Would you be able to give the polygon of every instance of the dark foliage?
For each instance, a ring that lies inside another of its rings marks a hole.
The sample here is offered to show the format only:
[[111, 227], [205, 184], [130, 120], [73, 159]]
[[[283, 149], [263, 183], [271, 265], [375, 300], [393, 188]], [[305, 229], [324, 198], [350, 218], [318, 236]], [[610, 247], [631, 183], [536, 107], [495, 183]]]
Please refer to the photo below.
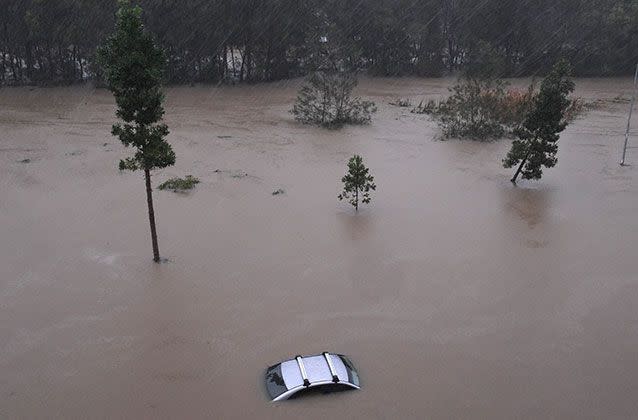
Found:
[[[559, 57], [570, 59], [576, 75], [602, 76], [631, 73], [638, 58], [638, 2], [634, 0], [531, 1], [511, 0], [379, 0], [357, 1], [327, 0], [137, 0], [144, 10], [143, 20], [167, 53], [167, 81], [171, 83], [266, 81], [302, 76], [321, 68], [326, 58], [341, 70], [368, 70], [372, 75], [387, 76], [405, 75], [438, 76], [445, 72], [462, 71], [481, 61], [481, 49], [487, 44], [500, 59], [502, 76], [546, 74]], [[95, 50], [112, 30], [117, 0], [0, 0], [0, 84], [44, 83], [49, 84], [71, 83], [100, 77], [100, 70], [95, 64]]]
[[463, 77], [450, 90], [451, 96], [438, 104], [433, 102], [419, 105], [413, 112], [433, 115], [437, 119], [445, 137], [450, 138], [467, 138], [482, 141], [500, 138], [506, 134], [509, 123], [508, 119], [510, 116], [505, 102], [507, 95], [505, 84], [499, 77], [503, 68], [503, 60], [492, 46], [484, 42], [480, 42], [470, 55]]
[[358, 97], [353, 97], [352, 92], [357, 84], [357, 79], [353, 74], [338, 72], [315, 72], [309, 76], [300, 90], [294, 106], [291, 112], [297, 121], [307, 124], [312, 124], [330, 128], [337, 128], [347, 124], [368, 124], [371, 120], [371, 115], [377, 111], [374, 102], [365, 101]]
[[348, 171], [342, 179], [344, 186], [343, 192], [338, 196], [339, 200], [348, 200], [349, 203], [354, 206], [356, 211], [358, 211], [359, 203], [367, 204], [371, 202], [370, 191], [376, 190], [376, 186], [374, 183], [374, 177], [369, 174], [369, 169], [364, 165], [362, 157], [358, 155], [354, 155], [349, 161], [348, 166]]
[[429, 110], [437, 119], [445, 137], [450, 138], [465, 138], [482, 141], [499, 138], [505, 135], [506, 130], [501, 118], [501, 109], [505, 96], [505, 92], [502, 82], [489, 80], [470, 79], [461, 81], [451, 88], [452, 95], [446, 100], [433, 107], [431, 103], [425, 110]]
[[567, 126], [568, 109], [574, 104], [567, 96], [574, 90], [574, 84], [569, 78], [571, 71], [570, 64], [561, 59], [554, 67], [552, 71], [542, 82], [540, 92], [534, 100], [534, 106], [527, 116], [523, 124], [517, 131], [518, 139], [513, 142], [512, 147], [503, 163], [506, 169], [519, 165], [511, 182], [515, 183], [520, 174], [525, 179], [540, 179], [543, 173], [542, 167], [550, 168], [555, 166], [557, 162], [558, 141], [560, 134]]
[[109, 87], [115, 98], [117, 106], [116, 116], [123, 122], [113, 125], [112, 134], [120, 139], [124, 145], [135, 149], [134, 156], [121, 160], [119, 164], [120, 170], [143, 170], [145, 175], [146, 191], [154, 257], [154, 262], [160, 262], [151, 187], [151, 170], [171, 166], [175, 163], [175, 154], [165, 138], [169, 133], [167, 126], [161, 122], [164, 112], [163, 105], [164, 97], [161, 84], [166, 63], [166, 57], [163, 50], [155, 44], [153, 37], [145, 30], [142, 21], [142, 9], [138, 6], [132, 6], [128, 0], [120, 0], [115, 31], [98, 50], [97, 55]]
[[196, 185], [200, 183], [199, 179], [191, 175], [188, 175], [184, 178], [172, 178], [159, 185], [158, 188], [160, 190], [167, 190], [175, 192], [185, 192], [193, 189]]
[[123, 170], [149, 170], [171, 166], [175, 163], [175, 154], [165, 138], [169, 133], [167, 126], [161, 122], [164, 112], [163, 105], [164, 97], [161, 86], [166, 60], [164, 51], [156, 45], [151, 35], [145, 31], [141, 19], [142, 8], [130, 6], [128, 0], [120, 0], [121, 7], [118, 12], [116, 30], [99, 49], [97, 55], [107, 83], [115, 98], [117, 105], [116, 115], [123, 122], [113, 125], [112, 134], [118, 137], [125, 146], [136, 148], [134, 156], [120, 161], [119, 168]]

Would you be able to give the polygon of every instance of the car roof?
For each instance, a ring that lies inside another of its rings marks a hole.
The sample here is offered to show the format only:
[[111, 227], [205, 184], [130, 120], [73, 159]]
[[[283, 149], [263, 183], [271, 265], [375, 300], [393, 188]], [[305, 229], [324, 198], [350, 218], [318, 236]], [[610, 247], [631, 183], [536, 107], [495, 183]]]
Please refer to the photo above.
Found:
[[266, 387], [273, 401], [280, 401], [290, 397], [303, 389], [320, 386], [335, 385], [344, 385], [351, 388], [359, 389], [359, 377], [350, 360], [345, 356], [337, 354], [331, 354], [326, 352], [319, 355], [305, 356], [298, 356], [267, 368], [266, 376]]

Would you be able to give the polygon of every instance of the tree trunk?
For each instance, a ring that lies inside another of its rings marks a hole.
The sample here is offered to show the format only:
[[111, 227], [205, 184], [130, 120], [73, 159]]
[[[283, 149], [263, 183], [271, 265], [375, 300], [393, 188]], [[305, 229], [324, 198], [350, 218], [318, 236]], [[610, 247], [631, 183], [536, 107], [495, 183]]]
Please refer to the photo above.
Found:
[[31, 82], [33, 78], [33, 51], [32, 44], [29, 40], [26, 44], [25, 50], [26, 56], [26, 71], [29, 82]]
[[84, 80], [84, 67], [82, 55], [80, 50], [78, 53], [78, 59], [80, 75], [80, 81], [83, 82]]
[[50, 82], [53, 82], [55, 79], [54, 73], [55, 69], [55, 65], [53, 59], [51, 48], [48, 42], [47, 41], [46, 50], [47, 58], [49, 69], [48, 67], [49, 73]]
[[512, 184], [516, 184], [517, 179], [520, 174], [522, 170], [524, 165], [528, 159], [531, 152], [529, 149], [524, 158], [521, 162], [514, 176], [511, 180]]
[[74, 82], [81, 79], [77, 77], [77, 69], [76, 64], [78, 61], [78, 50], [76, 45], [74, 45], [73, 48], [72, 53], [72, 57], [70, 67], [71, 65], [71, 71], [73, 76]]
[[228, 48], [226, 44], [225, 43], [223, 50], [223, 54], [222, 66], [223, 66], [221, 71], [220, 78], [221, 81], [225, 82], [227, 81], [228, 63]]
[[144, 170], [145, 175], [148, 210], [149, 218], [153, 251], [153, 258], [154, 262], [158, 263], [160, 262], [160, 258], [157, 235], [155, 219], [152, 196], [151, 177], [149, 168]]
[[358, 187], [355, 191], [355, 211], [358, 212], [358, 201], [359, 203], [358, 194]]
[[1, 53], [0, 54], [1, 60], [0, 69], [1, 73], [0, 74], [0, 81], [3, 82], [5, 81], [6, 66], [5, 57], [5, 53], [3, 52]]
[[232, 67], [233, 79], [233, 83], [231, 84], [235, 84], [235, 82], [237, 79], [237, 75], [235, 63], [234, 48], [236, 47], [232, 46], [234, 47], [231, 47], [231, 57]]
[[15, 61], [15, 57], [10, 53], [9, 57], [10, 61], [10, 64], [14, 82], [17, 84], [19, 81], [18, 75], [16, 69]]
[[38, 64], [38, 73], [40, 77], [40, 78], [44, 75], [46, 68], [45, 62], [44, 61], [41, 55], [38, 55], [36, 60]]
[[251, 82], [253, 77], [252, 70], [252, 48], [248, 47], [246, 51], [246, 73], [245, 80], [250, 83]]
[[243, 51], [244, 52], [240, 51], [241, 63], [239, 80], [241, 82], [245, 81], [244, 80], [244, 72], [246, 56], [245, 50], [246, 46]]

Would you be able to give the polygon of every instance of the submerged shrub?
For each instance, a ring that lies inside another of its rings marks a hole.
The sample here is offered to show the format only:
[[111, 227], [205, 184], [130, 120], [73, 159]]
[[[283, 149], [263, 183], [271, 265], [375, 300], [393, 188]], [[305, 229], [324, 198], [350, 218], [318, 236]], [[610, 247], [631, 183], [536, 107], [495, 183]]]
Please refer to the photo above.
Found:
[[[442, 101], [423, 101], [411, 111], [415, 113], [429, 115], [437, 120], [446, 138], [465, 138], [482, 141], [494, 140], [506, 136], [514, 136], [524, 123], [528, 115], [534, 108], [539, 93], [533, 81], [527, 90], [511, 89], [506, 89], [506, 84], [499, 80], [464, 79], [460, 81], [450, 89], [452, 96]], [[596, 103], [589, 103], [580, 98], [570, 99], [570, 104], [565, 113], [565, 121], [570, 122], [586, 111], [596, 107]]]
[[200, 183], [199, 179], [190, 175], [189, 175], [184, 178], [177, 178], [179, 177], [172, 178], [161, 184], [158, 188], [160, 190], [170, 190], [174, 192], [182, 192], [193, 189], [196, 185]]
[[347, 124], [370, 124], [372, 114], [377, 110], [375, 104], [370, 101], [365, 101], [358, 97], [352, 97], [352, 92], [357, 83], [356, 77], [351, 74], [337, 72], [331, 73], [317, 72], [310, 75], [300, 90], [294, 106], [291, 112], [297, 121], [307, 124], [312, 124], [330, 128], [337, 128]]
[[452, 95], [445, 101], [441, 102], [434, 115], [438, 118], [440, 127], [446, 137], [467, 138], [483, 141], [501, 137], [506, 133], [499, 116], [505, 95], [505, 91], [502, 82], [496, 81], [471, 79], [462, 81], [451, 88]]
[[468, 62], [463, 77], [450, 90], [451, 96], [444, 101], [438, 102], [430, 101], [426, 103], [422, 102], [412, 112], [430, 115], [437, 119], [445, 137], [466, 138], [482, 141], [490, 140], [502, 137], [521, 124], [529, 107], [527, 101], [531, 102], [531, 96], [514, 91], [506, 91], [506, 83], [501, 80], [500, 76], [503, 72], [503, 62], [498, 52], [490, 43], [480, 41], [469, 51]]
[[509, 133], [514, 133], [514, 131], [522, 125], [529, 112], [533, 109], [536, 96], [537, 95], [535, 82], [532, 82], [527, 90], [523, 91], [514, 89], [508, 89], [505, 93], [500, 106], [499, 117], [500, 121], [507, 129]]
[[601, 100], [596, 101], [588, 102], [582, 98], [578, 97], [570, 101], [570, 104], [566, 110], [564, 116], [565, 122], [570, 123], [574, 121], [577, 117], [588, 111], [599, 108], [601, 105]]

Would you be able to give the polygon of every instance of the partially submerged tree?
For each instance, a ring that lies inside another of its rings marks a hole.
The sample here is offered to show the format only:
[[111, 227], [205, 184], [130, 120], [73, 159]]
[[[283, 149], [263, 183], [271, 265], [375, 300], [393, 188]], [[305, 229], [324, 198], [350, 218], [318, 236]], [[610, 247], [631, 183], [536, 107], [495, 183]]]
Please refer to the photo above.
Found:
[[450, 138], [466, 138], [483, 141], [499, 138], [506, 134], [503, 105], [507, 96], [506, 85], [500, 78], [503, 67], [502, 59], [491, 45], [485, 42], [478, 42], [471, 51], [469, 55], [469, 63], [463, 74], [462, 78], [450, 89], [451, 97], [437, 104], [433, 102], [419, 105], [413, 112], [433, 115], [437, 119], [445, 137]]
[[499, 113], [506, 94], [503, 83], [499, 80], [473, 78], [462, 80], [451, 88], [452, 95], [438, 106], [434, 114], [438, 119], [439, 125], [445, 137], [450, 138], [463, 138], [482, 141], [493, 140], [504, 136], [506, 131], [499, 117]]
[[567, 61], [561, 60], [554, 65], [551, 72], [542, 82], [539, 94], [535, 98], [533, 108], [526, 118], [522, 126], [516, 132], [518, 139], [513, 142], [512, 147], [503, 163], [505, 168], [510, 168], [519, 165], [511, 181], [515, 184], [520, 174], [525, 179], [540, 179], [542, 175], [542, 166], [549, 168], [556, 166], [557, 161], [558, 141], [561, 133], [567, 127], [566, 112], [570, 107], [572, 103], [568, 97], [575, 87], [573, 82], [570, 78], [571, 72], [571, 66]]
[[297, 121], [307, 124], [312, 124], [330, 128], [340, 127], [346, 124], [368, 124], [371, 120], [371, 116], [377, 110], [375, 104], [370, 101], [365, 101], [358, 97], [353, 97], [352, 92], [357, 84], [357, 79], [353, 74], [338, 72], [315, 72], [309, 76], [300, 90], [294, 106], [291, 112]]
[[349, 161], [348, 166], [348, 173], [342, 179], [344, 186], [343, 192], [338, 196], [339, 200], [348, 200], [354, 207], [357, 212], [360, 200], [364, 205], [371, 202], [370, 191], [376, 190], [376, 186], [374, 183], [374, 177], [369, 174], [369, 169], [365, 167], [362, 157], [358, 155], [354, 155]]
[[175, 164], [175, 154], [171, 146], [165, 139], [169, 132], [168, 127], [161, 121], [164, 114], [163, 103], [164, 97], [161, 87], [166, 60], [163, 50], [156, 45], [151, 35], [145, 31], [141, 18], [142, 8], [132, 6], [128, 0], [120, 0], [115, 33], [110, 36], [98, 52], [98, 57], [109, 87], [115, 98], [118, 107], [116, 115], [123, 122], [113, 125], [112, 134], [118, 137], [126, 147], [132, 146], [136, 149], [134, 156], [121, 160], [119, 164], [120, 170], [144, 170], [154, 262], [160, 261], [151, 185], [151, 170], [171, 166]]

